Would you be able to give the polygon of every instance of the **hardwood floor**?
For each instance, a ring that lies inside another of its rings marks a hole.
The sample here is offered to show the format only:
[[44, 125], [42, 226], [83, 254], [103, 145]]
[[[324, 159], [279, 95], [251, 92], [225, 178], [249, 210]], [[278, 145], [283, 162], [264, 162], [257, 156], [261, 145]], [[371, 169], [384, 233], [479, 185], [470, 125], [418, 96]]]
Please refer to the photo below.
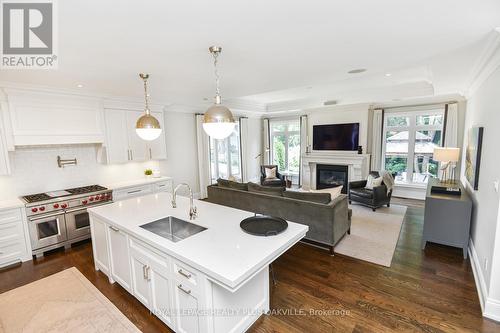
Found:
[[[500, 332], [500, 324], [482, 318], [477, 294], [469, 260], [463, 261], [460, 249], [430, 244], [424, 252], [420, 250], [423, 214], [423, 208], [410, 207], [407, 212], [391, 267], [387, 268], [340, 255], [330, 256], [327, 251], [302, 244], [296, 245], [276, 261], [273, 266], [279, 283], [271, 288], [271, 314], [260, 318], [251, 328], [250, 332], [416, 332]], [[91, 246], [89, 241], [75, 246], [67, 252], [55, 252], [36, 262], [28, 262], [16, 267], [0, 271], [0, 292], [7, 291], [73, 266], [77, 268], [134, 323], [144, 332], [170, 332], [167, 328], [144, 307], [117, 284], [111, 285], [103, 274], [94, 270]]]

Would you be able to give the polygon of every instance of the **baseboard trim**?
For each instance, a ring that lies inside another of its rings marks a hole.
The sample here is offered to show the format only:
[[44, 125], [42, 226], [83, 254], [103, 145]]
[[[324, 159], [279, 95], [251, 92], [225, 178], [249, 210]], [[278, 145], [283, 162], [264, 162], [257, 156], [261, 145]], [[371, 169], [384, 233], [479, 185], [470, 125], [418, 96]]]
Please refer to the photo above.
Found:
[[470, 238], [468, 251], [474, 278], [482, 312], [483, 316], [492, 320], [500, 322], [500, 301], [496, 300], [492, 298], [488, 297], [488, 291], [481, 266], [473, 242]]

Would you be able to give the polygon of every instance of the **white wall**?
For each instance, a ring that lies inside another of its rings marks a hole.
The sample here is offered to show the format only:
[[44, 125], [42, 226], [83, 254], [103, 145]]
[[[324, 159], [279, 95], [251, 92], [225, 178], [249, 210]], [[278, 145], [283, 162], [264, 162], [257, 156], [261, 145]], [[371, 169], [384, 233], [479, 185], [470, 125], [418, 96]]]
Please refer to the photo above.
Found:
[[[479, 282], [478, 289], [485, 288], [482, 292], [486, 293], [485, 297], [500, 301], [500, 258], [493, 259], [495, 244], [499, 247], [500, 240], [498, 236], [499, 220], [499, 194], [494, 188], [494, 182], [500, 179], [499, 153], [500, 135], [500, 67], [494, 72], [468, 100], [465, 125], [464, 150], [467, 144], [467, 131], [473, 126], [484, 126], [484, 131], [478, 192], [467, 186], [474, 202], [474, 206], [471, 230], [471, 237], [473, 245], [470, 250], [475, 253], [471, 259], [477, 258], [475, 269], [479, 279], [484, 281], [484, 287]], [[467, 184], [462, 170], [462, 181]], [[464, 159], [465, 149], [462, 154]], [[495, 277], [491, 274], [495, 271]]]
[[199, 180], [196, 135], [196, 122], [194, 113], [187, 113], [175, 112], [175, 108], [165, 112], [165, 124], [167, 152], [167, 160], [161, 163], [162, 169], [166, 170], [165, 173], [174, 178], [174, 186], [179, 183], [184, 182], [189, 184], [194, 193], [199, 193]]
[[[23, 195], [93, 184], [107, 185], [116, 182], [144, 178], [143, 171], [148, 168], [158, 169], [160, 164], [156, 161], [109, 165], [97, 164], [97, 155], [98, 145], [56, 145], [54, 146], [17, 147], [15, 152], [9, 153], [12, 173], [10, 176], [0, 176], [0, 201]], [[78, 165], [59, 168], [56, 161], [58, 154], [64, 159], [77, 158]]]
[[367, 151], [369, 120], [369, 104], [357, 104], [355, 105], [326, 107], [315, 109], [304, 110], [304, 113], [308, 115], [309, 135], [310, 144], [312, 145], [312, 130], [314, 125], [329, 124], [354, 123], [360, 123], [360, 130], [359, 143], [363, 148], [363, 152]]

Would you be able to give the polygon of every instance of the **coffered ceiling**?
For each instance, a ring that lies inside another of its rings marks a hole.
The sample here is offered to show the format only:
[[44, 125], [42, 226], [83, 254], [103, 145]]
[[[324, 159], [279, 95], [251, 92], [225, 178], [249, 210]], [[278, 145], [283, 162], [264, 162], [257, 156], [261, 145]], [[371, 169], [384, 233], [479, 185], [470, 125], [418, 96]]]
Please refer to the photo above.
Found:
[[[332, 99], [340, 103], [389, 101], [413, 97], [462, 92], [470, 75], [471, 68], [483, 49], [489, 34], [500, 25], [500, 0], [419, 0], [287, 1], [267, 0], [237, 1], [233, 0], [197, 1], [131, 1], [73, 0], [58, 2], [59, 42], [59, 70], [0, 71], [0, 81], [40, 85], [121, 96], [141, 97], [142, 83], [137, 74], [141, 72], [151, 72], [150, 89], [154, 101], [202, 106], [214, 93], [212, 60], [207, 48], [216, 43], [223, 47], [220, 63], [222, 96], [227, 99], [266, 108], [270, 111], [286, 109], [298, 105], [314, 105]], [[348, 74], [349, 69], [367, 68], [362, 74]]]

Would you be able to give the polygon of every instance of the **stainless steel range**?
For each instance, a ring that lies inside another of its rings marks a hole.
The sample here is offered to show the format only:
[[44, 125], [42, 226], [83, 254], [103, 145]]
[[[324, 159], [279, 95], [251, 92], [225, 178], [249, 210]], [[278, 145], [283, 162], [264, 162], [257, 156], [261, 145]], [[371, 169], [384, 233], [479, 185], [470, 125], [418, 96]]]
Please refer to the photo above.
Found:
[[33, 253], [37, 258], [43, 256], [43, 252], [62, 246], [68, 248], [75, 242], [90, 238], [90, 226], [89, 215], [86, 208], [107, 204], [112, 202], [112, 191], [104, 187], [96, 185], [82, 187], [24, 196], [21, 198], [25, 203], [28, 220], [28, 226]]

